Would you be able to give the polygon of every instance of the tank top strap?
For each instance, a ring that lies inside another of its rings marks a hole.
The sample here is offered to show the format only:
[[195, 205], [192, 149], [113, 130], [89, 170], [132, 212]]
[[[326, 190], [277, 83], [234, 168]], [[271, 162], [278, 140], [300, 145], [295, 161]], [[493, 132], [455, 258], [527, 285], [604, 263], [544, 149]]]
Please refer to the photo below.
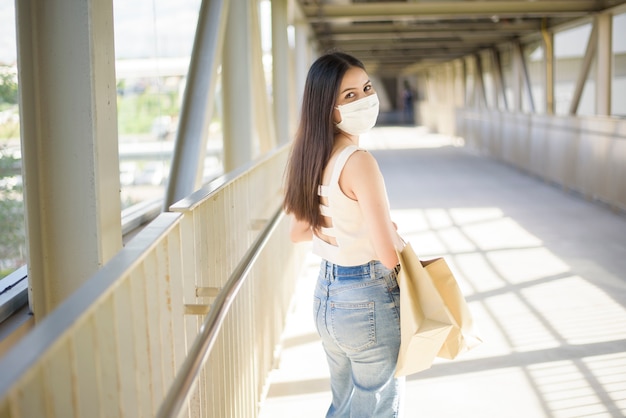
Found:
[[348, 159], [353, 153], [360, 149], [355, 145], [350, 145], [345, 148], [341, 151], [333, 168], [333, 172], [330, 181], [330, 185], [337, 184], [341, 173]]

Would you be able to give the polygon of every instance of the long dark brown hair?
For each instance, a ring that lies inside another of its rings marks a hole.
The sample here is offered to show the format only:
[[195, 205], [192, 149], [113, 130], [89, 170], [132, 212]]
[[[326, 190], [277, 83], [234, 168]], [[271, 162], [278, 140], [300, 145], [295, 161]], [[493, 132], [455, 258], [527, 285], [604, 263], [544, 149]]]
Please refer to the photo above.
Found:
[[291, 213], [299, 220], [307, 220], [314, 230], [318, 229], [322, 224], [322, 217], [319, 211], [320, 200], [316, 188], [321, 184], [323, 171], [330, 158], [334, 143], [334, 125], [332, 116], [341, 82], [346, 71], [354, 66], [364, 69], [364, 65], [357, 59], [347, 54], [340, 52], [332, 52], [322, 56], [315, 61], [310, 68], [305, 83], [299, 127], [292, 148], [286, 171], [285, 192], [283, 207], [286, 213]]

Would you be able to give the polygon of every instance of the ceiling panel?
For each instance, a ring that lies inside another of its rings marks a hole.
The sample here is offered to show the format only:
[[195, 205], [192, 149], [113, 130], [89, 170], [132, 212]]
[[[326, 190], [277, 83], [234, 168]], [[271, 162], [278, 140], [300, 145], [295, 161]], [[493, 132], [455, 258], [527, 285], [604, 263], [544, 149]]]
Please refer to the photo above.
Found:
[[404, 2], [396, 1], [331, 0], [327, 1], [298, 0], [307, 20], [312, 27], [321, 52], [333, 49], [337, 49], [354, 54], [378, 72], [397, 73], [412, 71], [436, 63], [447, 61], [484, 50], [498, 47], [502, 44], [535, 36], [540, 40], [542, 27], [549, 30], [561, 25], [625, 4], [626, 0], [513, 0], [506, 1], [488, 0], [433, 0]]

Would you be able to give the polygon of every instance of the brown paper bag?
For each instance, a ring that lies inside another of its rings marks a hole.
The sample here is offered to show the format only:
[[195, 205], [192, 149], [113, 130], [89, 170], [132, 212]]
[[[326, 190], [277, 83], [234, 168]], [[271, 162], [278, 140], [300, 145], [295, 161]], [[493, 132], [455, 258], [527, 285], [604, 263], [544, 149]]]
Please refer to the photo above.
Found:
[[401, 332], [401, 344], [398, 357], [395, 375], [397, 377], [412, 374], [429, 368], [446, 340], [453, 326], [454, 321], [451, 316], [433, 282], [433, 281], [408, 242], [402, 251], [398, 251], [401, 269], [397, 276], [400, 290]]
[[438, 258], [421, 262], [431, 277], [436, 288], [453, 320], [453, 326], [436, 357], [448, 359], [455, 359], [458, 355], [471, 349], [480, 344], [482, 341], [475, 330], [473, 318], [462, 293], [453, 274], [444, 258]]

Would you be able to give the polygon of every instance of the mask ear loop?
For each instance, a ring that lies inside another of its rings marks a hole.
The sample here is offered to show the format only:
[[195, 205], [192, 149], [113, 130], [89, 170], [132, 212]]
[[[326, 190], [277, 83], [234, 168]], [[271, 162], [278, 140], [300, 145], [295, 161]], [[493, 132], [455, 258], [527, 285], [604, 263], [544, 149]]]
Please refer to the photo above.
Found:
[[335, 105], [337, 106], [334, 106], [333, 110], [337, 110], [341, 119], [339, 122], [335, 122], [334, 119], [332, 122], [335, 128], [335, 133], [339, 132], [340, 131], [337, 127], [337, 125], [343, 121], [343, 116], [340, 109], [339, 110], [339, 105]]

